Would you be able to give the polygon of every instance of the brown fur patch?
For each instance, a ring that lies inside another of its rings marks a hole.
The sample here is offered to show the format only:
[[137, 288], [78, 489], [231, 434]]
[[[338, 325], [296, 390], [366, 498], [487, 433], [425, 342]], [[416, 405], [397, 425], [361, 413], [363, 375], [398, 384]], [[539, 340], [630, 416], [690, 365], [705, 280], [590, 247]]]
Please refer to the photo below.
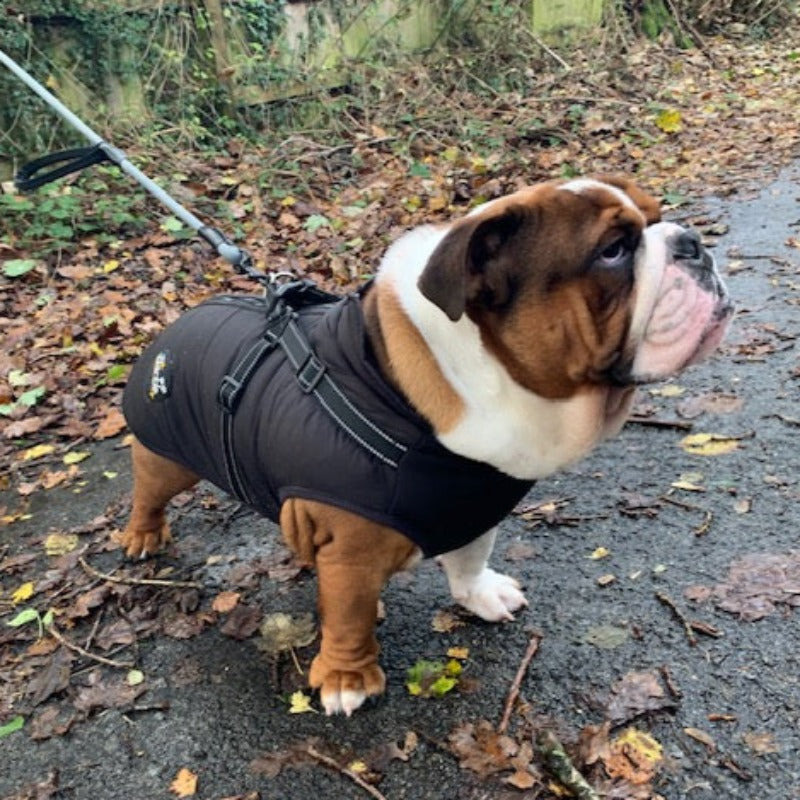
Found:
[[452, 429], [464, 413], [464, 405], [462, 400], [444, 376], [427, 344], [402, 307], [392, 287], [379, 284], [374, 287], [367, 298], [374, 295], [372, 302], [364, 305], [374, 350], [380, 359], [383, 352], [385, 361], [381, 365], [413, 407], [430, 422], [436, 432], [442, 434]]

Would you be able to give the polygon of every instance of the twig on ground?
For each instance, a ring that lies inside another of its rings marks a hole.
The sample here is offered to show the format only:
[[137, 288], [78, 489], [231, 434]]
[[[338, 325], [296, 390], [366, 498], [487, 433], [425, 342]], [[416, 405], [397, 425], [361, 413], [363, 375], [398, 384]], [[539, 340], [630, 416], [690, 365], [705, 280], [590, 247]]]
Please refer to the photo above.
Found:
[[800, 419], [792, 417], [787, 416], [779, 413], [774, 413], [776, 414], [768, 415], [778, 419], [788, 425], [793, 426], [800, 426]]
[[713, 520], [713, 516], [712, 512], [699, 506], [679, 500], [670, 496], [670, 494], [666, 494], [659, 497], [660, 500], [686, 510], [701, 512], [704, 516], [703, 522], [696, 526], [693, 530], [696, 536], [702, 536], [708, 531]]
[[112, 660], [90, 652], [70, 641], [57, 630], [54, 625], [50, 625], [47, 630], [60, 644], [77, 653], [83, 657], [103, 664], [111, 667], [118, 668], [130, 669], [135, 666], [133, 662], [121, 662]]
[[192, 581], [177, 581], [161, 579], [142, 579], [125, 576], [117, 576], [100, 572], [90, 565], [84, 558], [80, 558], [79, 562], [87, 573], [101, 579], [112, 582], [135, 585], [146, 585], [203, 589], [203, 584]]
[[693, 423], [680, 420], [669, 420], [657, 418], [653, 418], [639, 415], [633, 415], [628, 418], [627, 422], [652, 427], [689, 431], [693, 429]]
[[497, 734], [504, 734], [509, 724], [514, 704], [518, 697], [523, 679], [530, 663], [537, 651], [542, 638], [542, 634], [538, 632], [534, 632], [529, 643], [510, 688], [502, 716], [497, 728]]
[[574, 796], [580, 800], [600, 800], [599, 796], [575, 767], [557, 737], [549, 730], [538, 732], [535, 741], [536, 746], [549, 772]]
[[312, 745], [306, 746], [306, 751], [313, 759], [326, 766], [338, 772], [351, 780], [377, 800], [388, 800], [381, 792], [358, 776], [357, 774], [340, 765], [333, 759], [317, 751]]
[[660, 592], [656, 592], [656, 596], [659, 601], [670, 609], [683, 626], [687, 636], [690, 645], [694, 647], [697, 643], [697, 638], [689, 621], [676, 605], [672, 599], [667, 594]]

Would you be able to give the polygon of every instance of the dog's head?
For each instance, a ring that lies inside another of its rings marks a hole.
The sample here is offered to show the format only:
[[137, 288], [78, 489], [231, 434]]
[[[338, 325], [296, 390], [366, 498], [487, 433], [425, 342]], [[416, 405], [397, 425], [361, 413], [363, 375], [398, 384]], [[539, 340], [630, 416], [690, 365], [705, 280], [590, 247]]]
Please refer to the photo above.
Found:
[[704, 358], [719, 345], [734, 310], [712, 255], [703, 247], [697, 232], [661, 220], [657, 202], [627, 179], [602, 178], [540, 184], [483, 205], [452, 226], [431, 255], [417, 282], [420, 292], [454, 321], [466, 315], [479, 327], [485, 346], [504, 364], [515, 381], [545, 398], [567, 398], [588, 383], [623, 386], [663, 379]]

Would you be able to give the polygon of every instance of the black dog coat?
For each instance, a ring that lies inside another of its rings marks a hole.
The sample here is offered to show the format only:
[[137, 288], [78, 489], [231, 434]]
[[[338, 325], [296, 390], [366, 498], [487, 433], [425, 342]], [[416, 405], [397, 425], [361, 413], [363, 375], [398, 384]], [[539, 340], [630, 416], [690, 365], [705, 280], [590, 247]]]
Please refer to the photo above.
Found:
[[[299, 323], [316, 355], [340, 390], [363, 415], [406, 448], [396, 465], [387, 464], [362, 445], [328, 413], [316, 395], [302, 391], [291, 365], [280, 346], [269, 353], [248, 382], [233, 417], [231, 431], [235, 460], [247, 503], [276, 522], [283, 500], [294, 497], [316, 500], [348, 510], [404, 533], [429, 557], [467, 545], [501, 520], [525, 494], [532, 482], [511, 478], [489, 465], [456, 455], [439, 444], [430, 427], [383, 378], [368, 355], [360, 297], [351, 295], [337, 302], [299, 309]], [[147, 448], [182, 465], [234, 495], [227, 473], [221, 433], [223, 411], [217, 399], [221, 380], [265, 332], [265, 304], [261, 298], [223, 296], [192, 308], [158, 337], [133, 367], [124, 396], [123, 410], [130, 429]]]

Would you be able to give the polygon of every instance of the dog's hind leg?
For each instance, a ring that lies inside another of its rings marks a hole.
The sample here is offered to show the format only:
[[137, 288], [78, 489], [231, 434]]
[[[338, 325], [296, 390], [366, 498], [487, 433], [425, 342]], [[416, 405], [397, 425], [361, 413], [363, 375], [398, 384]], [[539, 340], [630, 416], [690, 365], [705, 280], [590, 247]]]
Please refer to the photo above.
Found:
[[131, 516], [122, 537], [122, 544], [128, 557], [135, 558], [153, 555], [172, 540], [165, 514], [165, 506], [176, 495], [198, 483], [199, 477], [188, 469], [149, 450], [136, 439], [132, 446], [133, 496]]
[[498, 573], [487, 566], [495, 541], [496, 529], [493, 529], [459, 549], [440, 555], [439, 560], [445, 570], [453, 598], [461, 605], [481, 618], [488, 621], [513, 620], [513, 612], [528, 604], [518, 582], [509, 576]]

